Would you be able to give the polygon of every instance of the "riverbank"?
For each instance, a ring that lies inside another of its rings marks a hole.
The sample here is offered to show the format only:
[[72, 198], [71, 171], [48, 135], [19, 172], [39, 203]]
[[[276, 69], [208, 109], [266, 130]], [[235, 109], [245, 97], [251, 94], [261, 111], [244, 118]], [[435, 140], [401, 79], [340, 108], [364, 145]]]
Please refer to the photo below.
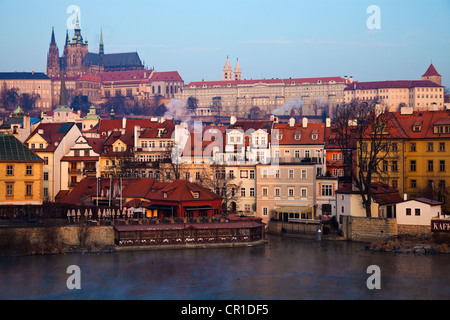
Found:
[[448, 238], [440, 237], [429, 237], [417, 236], [401, 235], [403, 236], [394, 237], [390, 239], [382, 239], [371, 242], [369, 246], [370, 250], [378, 251], [398, 253], [403, 253], [410, 254], [408, 253], [421, 254], [450, 253], [450, 247], [449, 243]]

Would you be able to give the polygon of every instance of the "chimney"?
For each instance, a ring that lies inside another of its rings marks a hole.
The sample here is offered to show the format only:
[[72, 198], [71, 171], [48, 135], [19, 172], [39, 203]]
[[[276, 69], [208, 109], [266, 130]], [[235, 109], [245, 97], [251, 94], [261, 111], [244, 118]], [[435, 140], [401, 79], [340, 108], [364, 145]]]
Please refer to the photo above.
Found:
[[294, 127], [295, 123], [295, 118], [292, 118], [292, 116], [289, 120], [289, 127]]
[[234, 125], [236, 122], [236, 117], [235, 116], [231, 116], [230, 119], [230, 125]]
[[350, 76], [350, 83], [353, 83], [353, 76]]
[[140, 135], [140, 126], [134, 126], [134, 148], [137, 148], [138, 146], [138, 139]]
[[126, 129], [126, 124], [127, 120], [125, 116], [122, 120], [122, 129]]
[[326, 126], [328, 129], [331, 125], [331, 119], [330, 118], [326, 118]]
[[404, 193], [404, 201], [407, 201], [407, 195], [408, 194]]
[[308, 118], [304, 117], [302, 121], [302, 126], [303, 128], [307, 128], [308, 122]]

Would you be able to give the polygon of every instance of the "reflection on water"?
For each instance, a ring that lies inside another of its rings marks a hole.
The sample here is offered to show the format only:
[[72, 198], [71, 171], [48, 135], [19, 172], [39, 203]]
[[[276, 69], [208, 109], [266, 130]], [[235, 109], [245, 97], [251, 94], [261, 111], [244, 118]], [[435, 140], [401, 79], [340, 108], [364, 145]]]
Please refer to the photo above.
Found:
[[[448, 270], [450, 254], [423, 255], [382, 253], [365, 250], [365, 244], [341, 242], [317, 242], [310, 240], [269, 236], [269, 242], [264, 246], [241, 248], [125, 252], [108, 254], [31, 256], [0, 258], [0, 299], [151, 299], [155, 300], [170, 299], [174, 300], [197, 299], [263, 299], [267, 300], [316, 299], [450, 299], [450, 277]], [[66, 270], [69, 265], [78, 265], [81, 270], [81, 290], [69, 290], [66, 286], [67, 275]], [[378, 265], [381, 270], [381, 290], [368, 290], [365, 281], [370, 275], [366, 271], [369, 265]]]

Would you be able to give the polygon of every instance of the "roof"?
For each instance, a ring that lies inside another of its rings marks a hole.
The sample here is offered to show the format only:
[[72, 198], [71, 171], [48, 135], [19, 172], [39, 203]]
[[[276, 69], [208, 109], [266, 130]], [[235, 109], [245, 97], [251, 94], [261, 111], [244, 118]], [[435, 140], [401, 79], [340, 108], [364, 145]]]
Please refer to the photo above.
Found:
[[432, 63], [431, 63], [427, 70], [422, 76], [422, 77], [435, 76], [441, 76], [437, 71], [433, 65]]
[[426, 87], [443, 87], [429, 80], [395, 80], [393, 81], [381, 81], [363, 82], [359, 82], [355, 81], [350, 85], [345, 88], [344, 91], [357, 90], [383, 89], [396, 88], [403, 88]]
[[177, 71], [168, 71], [166, 72], [154, 72], [151, 77], [150, 80], [150, 82], [157, 81], [183, 81], [183, 80]]
[[[152, 199], [156, 200], [173, 201], [189, 201], [214, 200], [221, 199], [223, 198], [208, 189], [197, 184], [190, 182], [186, 180], [176, 180], [171, 183], [152, 196]], [[193, 193], [198, 192], [198, 197], [194, 198]]]
[[140, 82], [144, 80], [147, 81], [153, 73], [153, 70], [132, 70], [128, 71], [119, 71], [103, 72], [98, 74], [98, 75], [103, 83], [108, 82], [129, 82], [131, 81]]
[[27, 162], [43, 162], [43, 160], [32, 151], [23, 144], [16, 138], [12, 135], [0, 135], [0, 161], [8, 161], [20, 162], [18, 161]]
[[[437, 138], [443, 138], [445, 137], [450, 138], [450, 132], [443, 132], [438, 134], [434, 133], [434, 125], [450, 125], [450, 110], [438, 110], [436, 111], [416, 111], [411, 114], [402, 114], [399, 112], [392, 112], [391, 114], [393, 126], [391, 126], [390, 133], [392, 134], [391, 130], [397, 130], [397, 134], [405, 138], [414, 139]], [[419, 131], [413, 131], [413, 125], [417, 125], [421, 123], [421, 127]]]
[[[99, 134], [108, 133], [109, 131], [120, 130], [123, 125], [123, 119], [101, 119], [99, 123]], [[126, 131], [134, 131], [134, 126], [139, 126], [142, 130], [142, 128], [153, 127], [157, 122], [152, 121], [149, 119], [126, 119], [126, 125], [125, 127]]]
[[33, 137], [38, 134], [47, 142], [48, 146], [44, 149], [38, 149], [38, 151], [47, 151], [51, 152], [55, 150], [61, 141], [72, 128], [74, 126], [76, 126], [75, 123], [40, 123], [36, 128], [28, 137], [25, 142], [25, 145]]
[[5, 80], [50, 80], [50, 78], [45, 74], [41, 72], [0, 72], [0, 79]]
[[[171, 138], [173, 133], [175, 129], [175, 126], [172, 120], [164, 120], [166, 121], [160, 123], [158, 122], [152, 122], [150, 126], [146, 126], [141, 132], [139, 136], [139, 138]], [[160, 134], [158, 133], [161, 132]]]
[[[384, 183], [380, 182], [371, 182], [371, 192], [374, 201], [380, 205], [393, 204], [398, 203], [403, 201], [403, 200], [398, 191], [398, 190]], [[351, 183], [345, 183], [335, 191], [336, 193], [349, 194], [359, 194], [359, 190], [354, 190]]]
[[266, 225], [256, 221], [242, 221], [236, 222], [232, 222], [216, 223], [206, 223], [184, 224], [171, 224], [167, 225], [163, 224], [136, 225], [115, 225], [113, 228], [119, 232], [125, 232], [129, 231], [133, 232], [140, 231], [165, 230], [172, 230], [195, 229], [224, 229], [247, 228], [262, 227]]
[[101, 65], [106, 68], [123, 67], [143, 67], [141, 61], [137, 52], [136, 52], [105, 54], [101, 56], [100, 54], [88, 52], [83, 60], [83, 64], [88, 65]]
[[407, 200], [404, 202], [411, 201], [416, 201], [431, 205], [432, 206], [442, 205], [442, 202], [431, 199], [425, 198], [416, 198], [408, 200]]
[[[276, 123], [274, 126], [274, 130], [278, 130], [279, 135], [281, 135], [281, 139], [276, 141], [281, 145], [298, 145], [309, 144], [307, 145], [316, 144], [325, 144], [325, 123], [308, 123], [306, 128], [303, 128], [302, 123], [297, 123], [292, 127], [288, 124], [282, 123], [284, 124]], [[317, 133], [317, 139], [313, 140], [312, 137], [313, 133]], [[297, 140], [294, 138], [298, 135], [299, 139]]]
[[212, 81], [204, 81], [192, 82], [186, 85], [187, 88], [194, 87], [216, 87], [214, 86], [225, 87], [229, 86], [233, 87], [238, 86], [254, 85], [259, 83], [264, 84], [292, 85], [305, 84], [335, 83], [348, 83], [347, 79], [340, 77], [317, 77], [313, 78], [300, 78], [278, 79], [272, 79], [238, 80]]

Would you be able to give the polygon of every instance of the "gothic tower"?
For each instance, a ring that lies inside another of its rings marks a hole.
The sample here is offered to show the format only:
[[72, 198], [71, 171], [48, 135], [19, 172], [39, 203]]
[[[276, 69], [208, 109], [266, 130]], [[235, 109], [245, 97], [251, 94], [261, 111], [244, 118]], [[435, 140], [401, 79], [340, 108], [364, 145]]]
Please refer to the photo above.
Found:
[[225, 66], [223, 70], [223, 81], [230, 80], [232, 80], [232, 70], [231, 66], [229, 62], [228, 55], [227, 58]]
[[241, 70], [240, 68], [238, 58], [236, 64], [234, 71], [234, 80], [241, 80]]
[[435, 68], [432, 63], [431, 63], [425, 74], [422, 75], [421, 79], [424, 80], [429, 80], [439, 85], [441, 85], [442, 80], [442, 76], [439, 74]]
[[104, 54], [104, 47], [103, 40], [102, 31], [101, 29], [100, 38], [99, 49], [99, 53], [102, 57]]
[[74, 35], [71, 42], [67, 42], [68, 38], [66, 36], [66, 46], [64, 51], [64, 55], [66, 74], [67, 77], [72, 77], [80, 75], [84, 72], [83, 61], [85, 57], [88, 52], [88, 46], [87, 41], [84, 41], [81, 34], [81, 30], [78, 15], [76, 18], [76, 24], [74, 30]]
[[52, 27], [52, 32], [51, 41], [48, 54], [47, 57], [47, 76], [52, 77], [59, 77], [61, 74], [61, 69], [59, 57], [59, 52], [55, 39], [54, 30]]

